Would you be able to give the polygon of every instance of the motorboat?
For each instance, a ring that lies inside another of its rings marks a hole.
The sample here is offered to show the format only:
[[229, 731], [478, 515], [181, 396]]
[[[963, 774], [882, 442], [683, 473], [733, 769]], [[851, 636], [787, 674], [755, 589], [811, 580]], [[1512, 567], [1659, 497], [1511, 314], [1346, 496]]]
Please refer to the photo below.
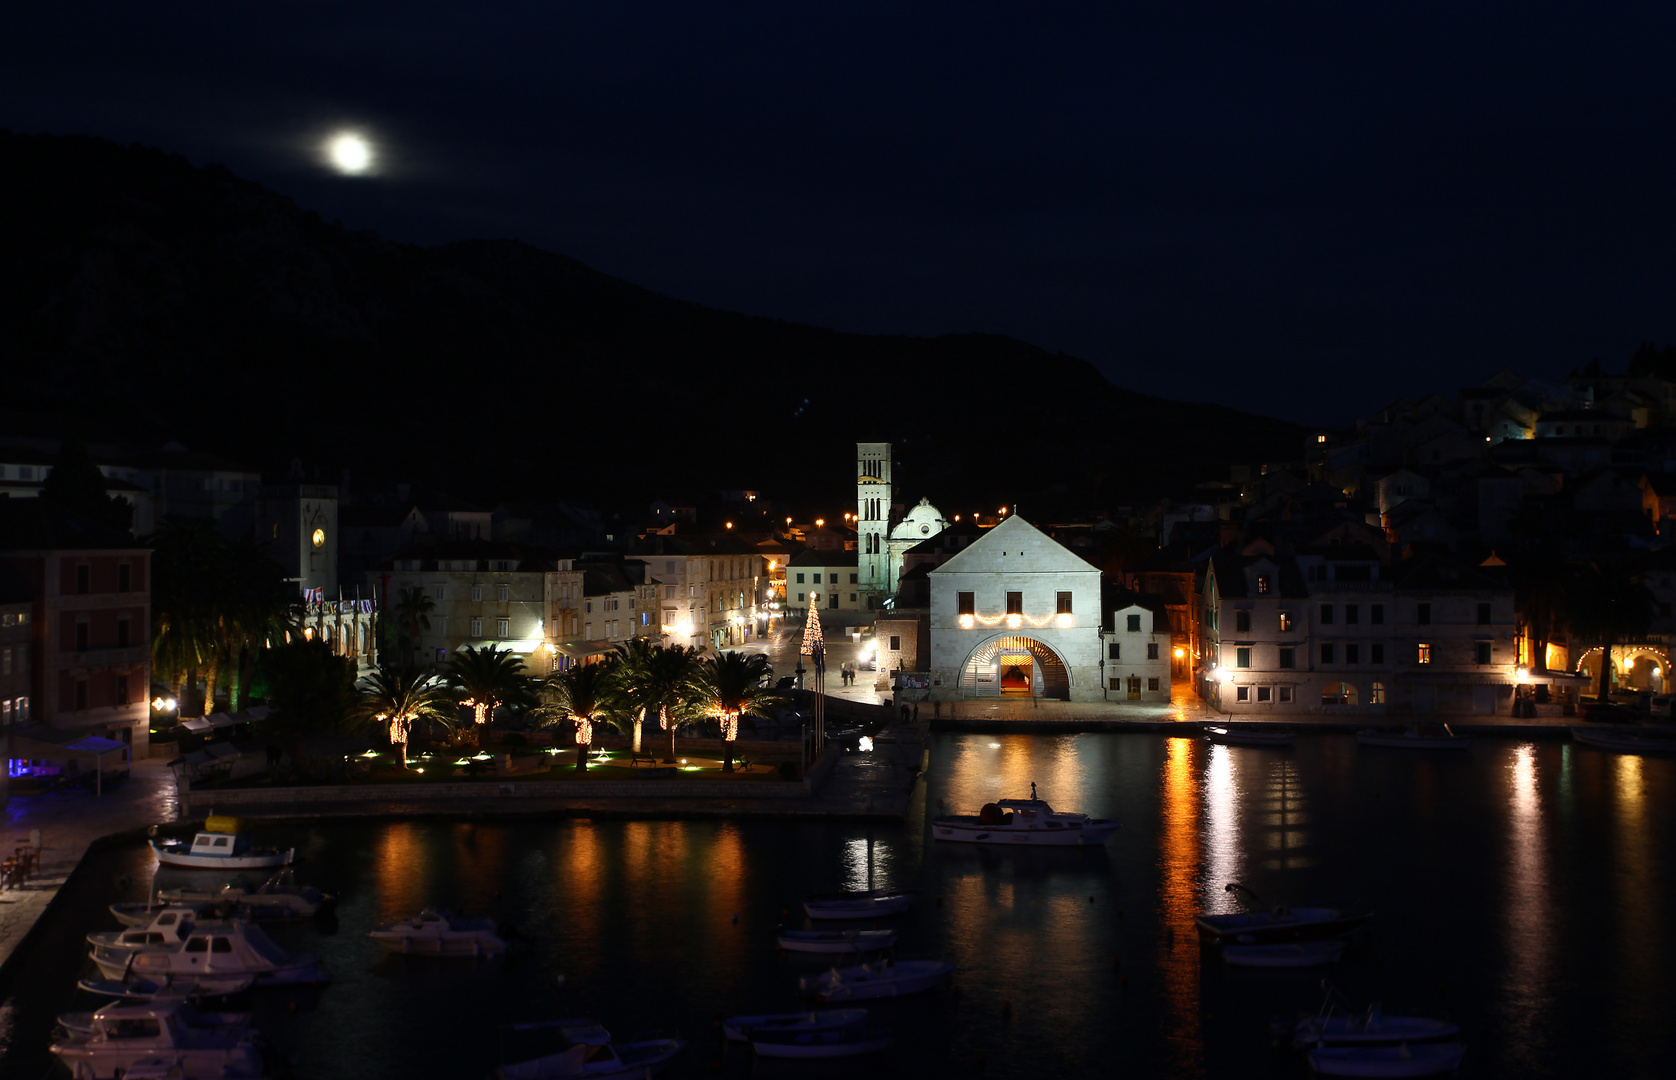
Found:
[[1289, 968], [1319, 966], [1338, 962], [1347, 944], [1340, 938], [1327, 940], [1291, 942], [1274, 944], [1226, 945], [1222, 951], [1223, 958], [1229, 965], [1246, 967]]
[[641, 1080], [663, 1071], [669, 1061], [686, 1045], [683, 1040], [671, 1038], [650, 1039], [622, 1044], [614, 1043], [608, 1031], [592, 1019], [571, 1019], [538, 1023], [507, 1025], [502, 1030], [523, 1031], [554, 1028], [567, 1044], [556, 1052], [515, 1064], [503, 1065], [495, 1072], [498, 1080]]
[[1416, 725], [1410, 726], [1401, 732], [1383, 731], [1375, 729], [1369, 729], [1358, 732], [1356, 737], [1358, 744], [1377, 747], [1430, 750], [1448, 750], [1465, 749], [1473, 743], [1470, 737], [1456, 734], [1444, 723], [1433, 730]]
[[864, 1008], [851, 1008], [749, 1016], [738, 1016], [724, 1019], [722, 1023], [725, 1036], [729, 1039], [739, 1041], [748, 1040], [758, 1033], [806, 1032], [854, 1026], [865, 1020], [869, 1011]]
[[147, 926], [164, 908], [169, 907], [190, 911], [196, 918], [211, 917], [218, 906], [213, 902], [174, 902], [160, 904], [149, 901], [112, 903], [108, 909], [116, 920], [125, 927], [135, 928]]
[[[198, 1029], [234, 1028], [244, 1030], [250, 1029], [251, 1016], [248, 1011], [235, 1011], [219, 1012], [199, 1008], [183, 990], [156, 994], [151, 1000], [151, 1004], [166, 1005], [179, 1001], [179, 1008], [176, 1014], [186, 1027]], [[68, 1035], [90, 1038], [97, 1032], [100, 1010], [62, 1013], [57, 1018], [58, 1024]], [[108, 1004], [102, 1008], [112, 1007]]]
[[927, 991], [947, 980], [952, 975], [955, 966], [951, 963], [933, 960], [888, 962], [833, 969], [818, 975], [800, 979], [801, 988], [821, 1001], [828, 1002], [902, 996]]
[[507, 951], [507, 943], [498, 934], [495, 919], [459, 919], [445, 909], [426, 908], [414, 917], [374, 929], [368, 935], [387, 951], [430, 956], [494, 956]]
[[1241, 728], [1226, 726], [1206, 725], [1203, 730], [1208, 740], [1214, 743], [1233, 746], [1256, 747], [1290, 747], [1295, 743], [1296, 733], [1288, 728], [1271, 729]]
[[229, 1080], [260, 1077], [264, 1066], [247, 1021], [229, 1025], [201, 1027], [187, 1023], [185, 1000], [177, 998], [161, 1002], [111, 1004], [95, 1013], [90, 1030], [84, 1035], [70, 1034], [55, 1040], [49, 1048], [79, 1080], [106, 1080], [135, 1075], [133, 1067], [145, 1062], [150, 1069], [168, 1062], [161, 1074], [187, 1080]]
[[1031, 799], [1005, 799], [983, 805], [978, 815], [953, 815], [936, 817], [933, 822], [934, 839], [958, 842], [1043, 846], [1101, 846], [1121, 826], [1116, 820], [1090, 818], [1087, 814], [1054, 811], [1048, 803], [1035, 797], [1035, 787], [1032, 783]]
[[1386, 1045], [1443, 1040], [1460, 1033], [1459, 1025], [1443, 1020], [1421, 1017], [1383, 1016], [1377, 1006], [1360, 1015], [1321, 1015], [1300, 1021], [1293, 1030], [1292, 1044], [1298, 1048], [1321, 1045]]
[[864, 919], [899, 914], [907, 910], [916, 894], [909, 892], [872, 891], [811, 897], [804, 902], [804, 910], [811, 919], [834, 920]]
[[848, 1057], [881, 1052], [892, 1046], [892, 1036], [888, 1029], [852, 1025], [817, 1030], [753, 1032], [750, 1041], [758, 1057], [803, 1059]]
[[1319, 1047], [1306, 1051], [1311, 1069], [1322, 1075], [1364, 1077], [1424, 1077], [1452, 1073], [1458, 1069], [1467, 1048], [1462, 1044], [1443, 1042], [1437, 1043], [1402, 1044], [1395, 1046], [1359, 1046]]
[[1570, 730], [1574, 741], [1594, 747], [1633, 755], [1676, 753], [1676, 737], [1665, 734], [1650, 734], [1641, 729], [1619, 727], [1594, 729], [1573, 726]]
[[158, 900], [168, 903], [207, 903], [229, 905], [240, 914], [260, 920], [312, 917], [336, 905], [336, 897], [312, 887], [296, 885], [294, 868], [285, 865], [253, 890], [242, 880], [224, 886], [217, 890], [182, 888], [159, 891]]
[[198, 977], [166, 978], [159, 980], [136, 978], [121, 980], [98, 978], [85, 978], [78, 981], [78, 988], [95, 995], [131, 1002], [149, 1002], [159, 995], [181, 995], [200, 1010], [211, 1012], [234, 1012], [248, 1010], [255, 981], [254, 976], [219, 976], [207, 975]]
[[191, 842], [173, 838], [151, 838], [150, 843], [161, 865], [194, 869], [239, 870], [274, 868], [290, 864], [294, 858], [294, 848], [257, 847], [247, 833], [242, 831], [243, 824], [238, 818], [211, 814], [206, 821], [205, 829], [197, 833]]
[[88, 934], [93, 960], [105, 978], [122, 981], [132, 975], [152, 980], [194, 978], [207, 974], [222, 976], [252, 976], [258, 986], [324, 983], [330, 979], [317, 957], [311, 954], [289, 954], [252, 923], [243, 919], [196, 920], [188, 910], [165, 908], [147, 928]]
[[[1336, 908], [1299, 907], [1295, 908], [1279, 906], [1267, 909], [1217, 915], [1201, 914], [1194, 921], [1201, 941], [1212, 944], [1229, 945], [1271, 944], [1342, 937], [1362, 928], [1373, 918], [1372, 913], [1348, 915]], [[1238, 882], [1225, 884], [1225, 892], [1242, 892], [1256, 901], [1257, 895]]]
[[863, 953], [883, 951], [893, 947], [899, 936], [896, 930], [850, 930], [846, 931], [782, 930], [775, 939], [779, 948], [790, 951], [816, 953]]

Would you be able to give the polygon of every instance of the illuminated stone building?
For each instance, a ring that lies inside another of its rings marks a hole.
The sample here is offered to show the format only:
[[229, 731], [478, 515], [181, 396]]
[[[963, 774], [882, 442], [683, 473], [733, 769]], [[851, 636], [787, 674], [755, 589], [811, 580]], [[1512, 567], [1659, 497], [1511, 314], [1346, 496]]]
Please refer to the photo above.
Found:
[[895, 583], [891, 575], [891, 553], [888, 548], [889, 522], [893, 501], [891, 443], [857, 443], [857, 488], [858, 592], [861, 607], [868, 609], [876, 608], [893, 592]]

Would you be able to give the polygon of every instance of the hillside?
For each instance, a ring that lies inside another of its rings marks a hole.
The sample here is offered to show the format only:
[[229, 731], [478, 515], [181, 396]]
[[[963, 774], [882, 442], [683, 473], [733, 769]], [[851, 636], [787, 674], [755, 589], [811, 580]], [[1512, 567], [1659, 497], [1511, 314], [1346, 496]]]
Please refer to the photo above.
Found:
[[158, 150], [83, 137], [0, 135], [0, 345], [9, 381], [0, 419], [8, 430], [156, 442], [170, 438], [276, 470], [297, 455], [329, 472], [346, 465], [368, 483], [409, 476], [480, 499], [642, 493], [684, 485], [759, 487], [807, 499], [840, 495], [856, 438], [897, 441], [904, 497], [1048, 502], [1068, 512], [1226, 476], [1228, 461], [1295, 458], [1301, 433], [1294, 425], [1233, 410], [1154, 398], [1115, 388], [1086, 362], [990, 334], [918, 338], [857, 335], [720, 311], [661, 296], [558, 255], [512, 241], [470, 241], [430, 248], [400, 244], [335, 224], [217, 166], [198, 167]]

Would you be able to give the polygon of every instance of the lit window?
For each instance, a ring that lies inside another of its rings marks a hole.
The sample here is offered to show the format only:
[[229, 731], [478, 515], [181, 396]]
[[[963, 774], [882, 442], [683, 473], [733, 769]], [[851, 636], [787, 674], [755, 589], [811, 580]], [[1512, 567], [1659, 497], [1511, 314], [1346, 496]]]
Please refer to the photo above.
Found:
[[1264, 595], [1270, 591], [1270, 578], [1266, 575], [1259, 575], [1257, 578], [1257, 592]]
[[474, 638], [480, 638], [482, 634], [483, 619], [479, 618], [472, 618], [470, 621], [470, 635]]
[[1386, 703], [1386, 688], [1384, 684], [1380, 682], [1373, 682], [1369, 699], [1370, 704], [1381, 705]]
[[1417, 663], [1422, 664], [1431, 664], [1432, 646], [1428, 643], [1419, 643], [1417, 646]]
[[1293, 615], [1289, 612], [1283, 611], [1279, 613], [1279, 631], [1283, 633], [1291, 632], [1293, 628]]

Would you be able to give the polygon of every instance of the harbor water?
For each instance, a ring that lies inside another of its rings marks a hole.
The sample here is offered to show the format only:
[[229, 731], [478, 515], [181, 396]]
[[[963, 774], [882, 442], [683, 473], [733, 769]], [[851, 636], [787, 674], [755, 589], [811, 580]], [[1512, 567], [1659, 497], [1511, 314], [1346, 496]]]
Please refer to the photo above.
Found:
[[[258, 839], [298, 846], [298, 879], [342, 896], [333, 919], [266, 925], [284, 947], [320, 953], [334, 978], [329, 988], [259, 996], [257, 1022], [289, 1076], [327, 1079], [487, 1077], [503, 1057], [531, 1049], [501, 1025], [559, 1017], [594, 1016], [619, 1037], [676, 1033], [690, 1042], [668, 1071], [672, 1077], [771, 1075], [1304, 1077], [1302, 1056], [1275, 1046], [1274, 1025], [1316, 1011], [1326, 977], [1347, 1001], [1458, 1021], [1468, 1052], [1461, 1074], [1474, 1077], [1664, 1076], [1676, 1054], [1676, 1026], [1669, 1025], [1676, 943], [1667, 914], [1676, 880], [1676, 760], [1614, 755], [1563, 741], [1481, 738], [1466, 752], [1365, 748], [1346, 734], [1304, 738], [1291, 750], [1233, 748], [1159, 734], [937, 735], [930, 769], [904, 825], [754, 818], [709, 820], [519, 819], [476, 821], [363, 819], [263, 826]], [[899, 957], [941, 957], [958, 965], [951, 987], [914, 998], [866, 1003], [897, 1038], [892, 1051], [858, 1063], [753, 1062], [748, 1046], [722, 1043], [720, 1016], [800, 1008], [797, 979], [824, 966], [774, 949], [777, 925], [807, 926], [798, 903], [809, 892], [873, 887], [916, 889], [916, 905], [899, 919]], [[46, 1053], [56, 1012], [94, 1005], [74, 984], [91, 971], [84, 934], [116, 926], [104, 905], [205, 875], [158, 868], [137, 843], [96, 852], [8, 981], [0, 1008], [0, 1076], [67, 1076]], [[1195, 913], [1236, 910], [1235, 880], [1269, 903], [1373, 910], [1372, 931], [1333, 967], [1299, 970], [1229, 969], [1194, 936]], [[1000, 797], [1027, 797], [1032, 781], [1050, 804], [1124, 822], [1105, 849], [1002, 850], [930, 841], [928, 827], [939, 806], [969, 812]], [[510, 923], [515, 947], [505, 958], [446, 960], [383, 954], [366, 932], [431, 904]]]

